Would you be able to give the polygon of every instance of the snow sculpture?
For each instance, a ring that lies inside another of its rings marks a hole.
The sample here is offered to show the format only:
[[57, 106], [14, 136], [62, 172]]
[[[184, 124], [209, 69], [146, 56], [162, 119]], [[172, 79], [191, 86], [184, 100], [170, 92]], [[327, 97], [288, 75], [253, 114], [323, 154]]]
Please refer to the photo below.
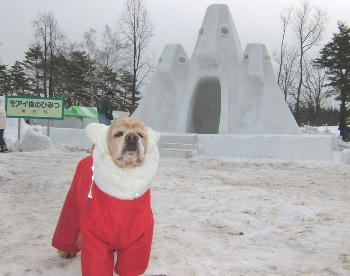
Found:
[[199, 31], [197, 42], [190, 61], [181, 45], [167, 45], [164, 50], [159, 61], [159, 65], [140, 103], [133, 116], [143, 119], [149, 126], [159, 131], [166, 132], [221, 134], [300, 134], [299, 129], [276, 83], [270, 57], [264, 44], [248, 44], [243, 54], [237, 32], [227, 5], [219, 4], [208, 6], [202, 26]]

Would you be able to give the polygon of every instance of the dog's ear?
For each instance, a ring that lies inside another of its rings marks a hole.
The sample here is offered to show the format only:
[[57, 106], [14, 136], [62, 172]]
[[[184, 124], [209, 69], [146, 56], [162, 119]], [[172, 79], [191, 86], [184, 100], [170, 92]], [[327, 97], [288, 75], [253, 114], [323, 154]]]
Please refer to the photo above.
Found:
[[98, 146], [104, 150], [108, 149], [107, 148], [107, 142], [108, 126], [104, 125], [105, 124], [92, 123], [88, 125], [85, 130], [88, 137], [92, 143]]
[[155, 145], [156, 147], [159, 140], [160, 136], [160, 133], [156, 131], [155, 132], [152, 128], [148, 127], [147, 126], [148, 142], [148, 146], [147, 144], [148, 149], [152, 149]]

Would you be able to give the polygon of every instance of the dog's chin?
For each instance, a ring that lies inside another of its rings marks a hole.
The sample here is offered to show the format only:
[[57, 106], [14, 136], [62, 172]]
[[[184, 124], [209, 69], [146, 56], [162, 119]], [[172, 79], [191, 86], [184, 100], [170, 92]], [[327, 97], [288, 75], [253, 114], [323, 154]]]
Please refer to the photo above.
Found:
[[141, 157], [137, 152], [138, 151], [126, 151], [119, 157], [117, 157], [113, 158], [114, 163], [119, 167], [122, 168], [131, 168], [135, 167], [140, 166], [144, 163], [144, 158]]

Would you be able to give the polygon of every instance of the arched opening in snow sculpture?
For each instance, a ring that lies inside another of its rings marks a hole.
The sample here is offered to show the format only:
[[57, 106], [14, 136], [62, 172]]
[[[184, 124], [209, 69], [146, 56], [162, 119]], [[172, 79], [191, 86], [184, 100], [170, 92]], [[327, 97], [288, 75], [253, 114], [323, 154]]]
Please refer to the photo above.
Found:
[[218, 134], [219, 130], [220, 119], [221, 111], [221, 88], [220, 81], [216, 78], [202, 78], [197, 84], [193, 95], [192, 104], [193, 110], [189, 113], [191, 117], [189, 121], [190, 127], [189, 132], [199, 133], [204, 134]]

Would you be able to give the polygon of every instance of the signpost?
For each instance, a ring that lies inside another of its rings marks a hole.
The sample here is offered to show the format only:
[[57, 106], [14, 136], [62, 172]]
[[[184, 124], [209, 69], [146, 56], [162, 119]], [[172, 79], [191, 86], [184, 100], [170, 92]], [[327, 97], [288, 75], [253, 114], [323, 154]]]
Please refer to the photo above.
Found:
[[20, 140], [20, 118], [48, 119], [47, 132], [48, 137], [50, 133], [50, 120], [64, 120], [64, 98], [46, 98], [42, 97], [20, 96], [5, 96], [5, 104], [6, 116], [12, 118], [18, 118], [18, 140]]

